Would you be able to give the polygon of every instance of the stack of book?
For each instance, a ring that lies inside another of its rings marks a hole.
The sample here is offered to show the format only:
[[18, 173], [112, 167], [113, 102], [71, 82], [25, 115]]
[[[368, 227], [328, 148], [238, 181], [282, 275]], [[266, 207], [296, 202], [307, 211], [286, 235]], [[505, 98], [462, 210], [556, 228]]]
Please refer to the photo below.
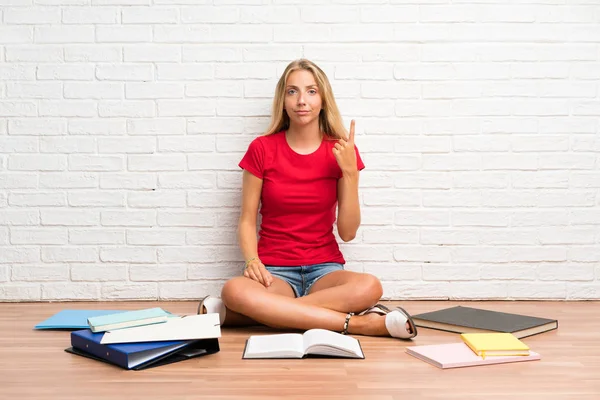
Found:
[[519, 339], [556, 329], [559, 325], [557, 320], [536, 317], [467, 307], [458, 306], [413, 316], [414, 323], [420, 327], [460, 333], [461, 342], [431, 345], [412, 346], [405, 349], [407, 353], [424, 361], [443, 369], [450, 368], [537, 360], [541, 359], [540, 354], [530, 350], [528, 346]]
[[541, 355], [535, 352], [513, 335], [509, 333], [474, 333], [461, 335], [462, 342], [432, 345], [426, 345], [407, 347], [406, 352], [410, 355], [443, 369], [516, 362], [541, 360]]
[[221, 336], [219, 314], [211, 314], [180, 316], [173, 315], [160, 308], [140, 310], [97, 315], [87, 318], [88, 328], [71, 332], [71, 346], [64, 351], [70, 353], [113, 364], [126, 369], [139, 370], [167, 364], [217, 352], [220, 350], [218, 339]]

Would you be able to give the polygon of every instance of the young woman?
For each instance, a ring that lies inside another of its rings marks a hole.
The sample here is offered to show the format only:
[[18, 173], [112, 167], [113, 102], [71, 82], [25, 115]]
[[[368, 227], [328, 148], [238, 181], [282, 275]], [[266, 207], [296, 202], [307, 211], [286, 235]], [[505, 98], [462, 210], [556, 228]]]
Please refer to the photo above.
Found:
[[[341, 253], [333, 232], [334, 222], [341, 239], [346, 242], [354, 238], [361, 222], [358, 192], [359, 172], [364, 166], [355, 144], [355, 123], [351, 122], [349, 133], [345, 129], [327, 76], [316, 64], [301, 58], [289, 64], [278, 82], [273, 103], [272, 122], [266, 134], [253, 140], [239, 165], [243, 170], [242, 206], [238, 230], [239, 244], [246, 261], [243, 276], [231, 278], [223, 287], [221, 299], [207, 297], [200, 302], [199, 313], [218, 312], [224, 325], [262, 324], [273, 327], [305, 330], [319, 328], [353, 334], [410, 338], [418, 333], [409, 315], [401, 307], [391, 310], [377, 303], [383, 293], [380, 281], [372, 275], [344, 270], [345, 259]], [[256, 229], [259, 209], [262, 217], [258, 241]]]

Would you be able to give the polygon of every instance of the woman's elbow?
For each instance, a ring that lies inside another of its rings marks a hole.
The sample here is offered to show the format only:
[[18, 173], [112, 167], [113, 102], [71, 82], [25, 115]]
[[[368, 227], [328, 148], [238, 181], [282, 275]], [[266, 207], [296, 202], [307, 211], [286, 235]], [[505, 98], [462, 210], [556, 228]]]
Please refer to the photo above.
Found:
[[352, 240], [356, 237], [356, 232], [338, 232], [340, 237], [344, 242], [348, 242]]
[[357, 221], [352, 221], [355, 223], [347, 224], [349, 223], [343, 224], [338, 221], [337, 226], [337, 231], [340, 238], [342, 240], [345, 242], [348, 242], [352, 240], [356, 237], [357, 231], [360, 225], [360, 219]]

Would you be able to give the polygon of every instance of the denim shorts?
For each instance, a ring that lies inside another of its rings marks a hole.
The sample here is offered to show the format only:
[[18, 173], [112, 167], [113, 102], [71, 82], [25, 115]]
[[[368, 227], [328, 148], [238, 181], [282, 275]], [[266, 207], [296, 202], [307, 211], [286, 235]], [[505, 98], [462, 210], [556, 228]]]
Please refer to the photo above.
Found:
[[294, 292], [296, 297], [306, 296], [315, 282], [324, 276], [334, 271], [343, 270], [343, 265], [339, 263], [323, 263], [318, 264], [299, 266], [265, 266], [266, 269], [274, 276], [290, 284]]

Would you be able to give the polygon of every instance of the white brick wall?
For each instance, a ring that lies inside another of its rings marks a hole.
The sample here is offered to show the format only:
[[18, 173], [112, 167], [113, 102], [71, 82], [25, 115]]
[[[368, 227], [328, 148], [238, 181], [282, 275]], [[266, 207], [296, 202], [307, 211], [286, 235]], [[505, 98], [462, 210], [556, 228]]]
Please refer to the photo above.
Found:
[[380, 276], [388, 299], [600, 299], [600, 2], [592, 0], [549, 1], [339, 0], [0, 0], [0, 301], [163, 299], [195, 299], [207, 294], [217, 295], [226, 279], [239, 273], [241, 261], [235, 234], [239, 212], [241, 172], [237, 166], [249, 142], [267, 127], [275, 82], [289, 60], [304, 57], [314, 60], [328, 73], [345, 120], [357, 119], [357, 142], [367, 167], [361, 178], [362, 226], [354, 242], [341, 245], [350, 269]]

